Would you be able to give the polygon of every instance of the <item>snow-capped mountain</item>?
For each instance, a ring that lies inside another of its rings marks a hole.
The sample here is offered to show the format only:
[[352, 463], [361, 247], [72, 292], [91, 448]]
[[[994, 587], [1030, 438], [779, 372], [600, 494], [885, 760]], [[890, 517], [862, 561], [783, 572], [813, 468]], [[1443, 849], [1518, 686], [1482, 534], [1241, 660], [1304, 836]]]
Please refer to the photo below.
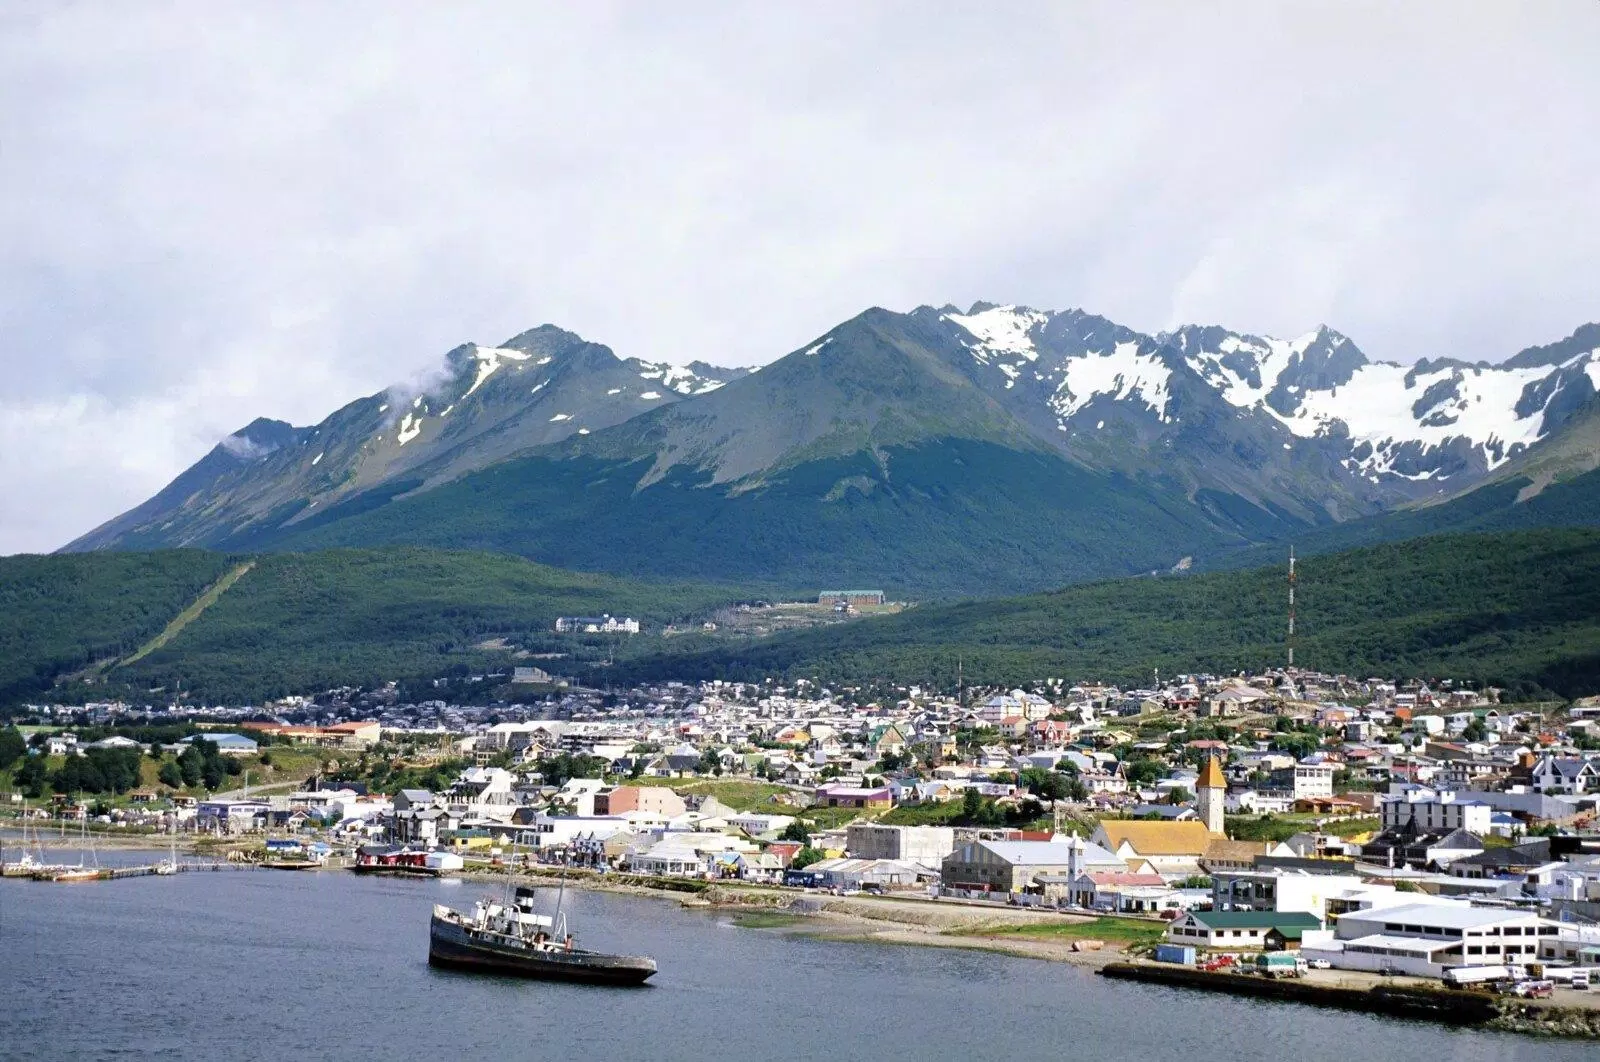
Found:
[[1048, 587], [1077, 578], [1146, 571], [1454, 495], [1525, 468], [1534, 492], [1593, 467], [1600, 325], [1492, 365], [1437, 359], [1406, 366], [1370, 361], [1351, 340], [1325, 327], [1288, 341], [1202, 325], [1150, 336], [1081, 310], [1051, 311], [985, 304], [865, 311], [755, 372], [630, 360], [548, 325], [493, 347], [468, 344], [451, 352], [441, 379], [356, 400], [313, 428], [259, 420], [228, 439], [149, 502], [71, 544], [70, 549], [196, 545], [236, 549], [410, 543], [502, 549], [559, 565], [649, 575], [833, 582], [844, 576], [959, 593]]
[[1076, 311], [1060, 313], [979, 304], [966, 314], [938, 310], [940, 319], [960, 329], [974, 363], [1000, 375], [990, 381], [1009, 391], [1022, 386], [1045, 404], [1059, 431], [1085, 430], [1081, 415], [1101, 398], [1142, 408], [1163, 425], [1178, 425], [1187, 415], [1175, 397], [1197, 379], [1243, 418], [1267, 418], [1282, 428], [1281, 448], [1292, 450], [1315, 444], [1349, 471], [1382, 489], [1409, 496], [1437, 493], [1442, 483], [1485, 475], [1546, 437], [1593, 398], [1600, 383], [1600, 329], [1590, 325], [1562, 343], [1526, 351], [1501, 364], [1472, 364], [1450, 359], [1422, 360], [1411, 366], [1371, 361], [1346, 337], [1324, 326], [1288, 341], [1198, 325], [1148, 337]]
[[494, 346], [465, 344], [447, 353], [441, 373], [350, 402], [317, 425], [304, 428], [262, 418], [221, 441], [213, 451], [149, 501], [70, 544], [67, 549], [207, 544], [263, 526], [288, 527], [326, 518], [354, 498], [364, 505], [446, 481], [528, 450], [610, 427], [651, 409], [710, 392], [751, 371], [696, 362], [686, 367], [619, 358], [609, 349], [547, 324]]

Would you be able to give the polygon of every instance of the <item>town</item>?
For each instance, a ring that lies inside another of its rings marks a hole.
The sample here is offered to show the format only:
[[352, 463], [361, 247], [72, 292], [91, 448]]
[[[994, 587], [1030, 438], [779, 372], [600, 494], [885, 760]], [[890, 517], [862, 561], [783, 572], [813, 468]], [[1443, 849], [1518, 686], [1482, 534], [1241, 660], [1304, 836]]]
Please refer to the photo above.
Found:
[[[1600, 700], [1558, 706], [1499, 704], [1498, 691], [1277, 670], [1254, 676], [1179, 675], [1144, 690], [1046, 680], [1029, 689], [896, 690], [894, 699], [809, 684], [674, 683], [620, 692], [560, 688], [526, 704], [397, 703], [393, 689], [341, 690], [244, 709], [31, 706], [11, 806], [43, 819], [88, 820], [105, 832], [154, 828], [326, 857], [341, 851], [358, 872], [442, 874], [514, 864], [625, 876], [980, 904], [1082, 915], [1053, 929], [1086, 950], [1213, 970], [1244, 967], [1295, 977], [1322, 970], [1498, 987], [1530, 996], [1585, 990], [1600, 960]], [[72, 760], [145, 749], [131, 734], [140, 726], [185, 726], [191, 736], [144, 754], [181, 756], [201, 744], [219, 767], [198, 788], [163, 766], [159, 782], [88, 797], [63, 776]], [[272, 770], [295, 754], [311, 767], [299, 778]]]

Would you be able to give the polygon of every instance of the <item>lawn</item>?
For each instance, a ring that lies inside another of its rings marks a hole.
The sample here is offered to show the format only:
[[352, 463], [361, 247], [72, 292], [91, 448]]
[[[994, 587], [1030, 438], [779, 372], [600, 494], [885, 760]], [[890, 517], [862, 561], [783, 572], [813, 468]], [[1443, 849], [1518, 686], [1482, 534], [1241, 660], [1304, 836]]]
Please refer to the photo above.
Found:
[[683, 795], [710, 795], [725, 805], [738, 811], [770, 811], [774, 813], [787, 813], [784, 805], [773, 803], [771, 797], [788, 792], [784, 787], [768, 783], [738, 780], [722, 780], [699, 778], [666, 780], [662, 783]]

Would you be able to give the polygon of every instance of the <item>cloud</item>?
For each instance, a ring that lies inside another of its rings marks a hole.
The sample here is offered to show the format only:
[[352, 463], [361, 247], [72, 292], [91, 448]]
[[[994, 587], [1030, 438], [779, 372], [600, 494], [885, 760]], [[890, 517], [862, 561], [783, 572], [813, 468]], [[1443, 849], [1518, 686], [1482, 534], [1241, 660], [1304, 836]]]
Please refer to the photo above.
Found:
[[6, 386], [0, 393], [0, 491], [48, 503], [5, 507], [0, 550], [52, 548], [147, 495], [256, 415], [310, 423], [352, 398], [422, 374], [461, 341], [493, 343], [547, 320], [647, 360], [762, 363], [796, 348], [863, 307], [991, 300], [1090, 309], [1151, 332], [1192, 319], [1282, 335], [1326, 321], [1376, 356], [1499, 358], [1595, 318], [1600, 222], [1591, 176], [1600, 170], [1600, 76], [1591, 60], [1600, 7], [1579, 3], [1498, 6], [1441, 4], [832, 4], [778, 7], [476, 4], [68, 5], [0, 17], [0, 318]]

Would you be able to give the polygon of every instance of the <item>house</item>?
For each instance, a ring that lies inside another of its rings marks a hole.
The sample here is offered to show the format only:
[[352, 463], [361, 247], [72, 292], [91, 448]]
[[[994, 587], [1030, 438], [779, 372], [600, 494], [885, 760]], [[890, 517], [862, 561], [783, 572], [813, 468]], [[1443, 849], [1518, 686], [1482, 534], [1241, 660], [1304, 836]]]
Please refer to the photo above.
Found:
[[197, 829], [201, 831], [228, 835], [264, 828], [272, 807], [268, 802], [259, 800], [200, 800], [196, 810]]
[[1168, 942], [1205, 948], [1275, 951], [1299, 945], [1304, 932], [1322, 930], [1323, 921], [1312, 913], [1245, 910], [1221, 911], [1191, 911], [1173, 921], [1167, 932]]
[[668, 820], [684, 815], [688, 809], [682, 797], [672, 789], [662, 786], [619, 786], [599, 789], [593, 796], [592, 814], [599, 816], [620, 816], [632, 813], [652, 815]]
[[1177, 822], [1105, 819], [1100, 822], [1090, 841], [1110, 851], [1125, 862], [1147, 861], [1156, 871], [1169, 879], [1180, 879], [1201, 873], [1201, 861], [1215, 836], [1206, 827], [1205, 823], [1195, 820]]
[[1580, 795], [1600, 791], [1600, 761], [1586, 758], [1557, 756], [1546, 754], [1534, 764], [1531, 774], [1531, 789], [1542, 794], [1557, 794]]
[[[1158, 874], [1145, 874], [1107, 870], [1083, 872], [1070, 881], [1066, 898], [1073, 906], [1121, 913], [1146, 914], [1178, 909], [1181, 905], [1176, 891]], [[1038, 880], [1046, 891], [1051, 884], [1050, 876], [1043, 876]]]
[[1263, 857], [1290, 857], [1294, 855], [1293, 850], [1281, 842], [1233, 840], [1214, 834], [1199, 862], [1206, 873], [1214, 875], [1220, 872], [1249, 870], [1256, 866], [1258, 860]]
[[893, 805], [892, 791], [886, 786], [871, 788], [836, 785], [825, 785], [815, 789], [814, 798], [817, 805], [828, 807], [841, 807], [865, 809], [887, 809]]
[[1560, 932], [1558, 924], [1530, 912], [1512, 909], [1477, 907], [1461, 902], [1433, 901], [1347, 912], [1339, 917], [1330, 939], [1307, 944], [1303, 952], [1308, 958], [1322, 958], [1341, 969], [1402, 973], [1413, 976], [1440, 977], [1447, 967], [1516, 964], [1537, 961], [1543, 941], [1555, 942]]
[[1023, 893], [1041, 875], [1065, 875], [1070, 881], [1086, 870], [1127, 870], [1126, 864], [1114, 854], [1098, 844], [1088, 843], [1074, 836], [1068, 839], [1053, 839], [1049, 841], [972, 841], [957, 845], [941, 863], [941, 881], [944, 892], [958, 894]]
[[1413, 821], [1381, 832], [1361, 846], [1361, 857], [1367, 861], [1390, 867], [1444, 868], [1457, 859], [1482, 852], [1485, 846], [1479, 837], [1465, 830], [1425, 831]]
[[908, 742], [907, 736], [899, 724], [890, 723], [876, 728], [869, 732], [867, 739], [867, 747], [878, 756], [893, 754], [897, 755], [906, 749]]

